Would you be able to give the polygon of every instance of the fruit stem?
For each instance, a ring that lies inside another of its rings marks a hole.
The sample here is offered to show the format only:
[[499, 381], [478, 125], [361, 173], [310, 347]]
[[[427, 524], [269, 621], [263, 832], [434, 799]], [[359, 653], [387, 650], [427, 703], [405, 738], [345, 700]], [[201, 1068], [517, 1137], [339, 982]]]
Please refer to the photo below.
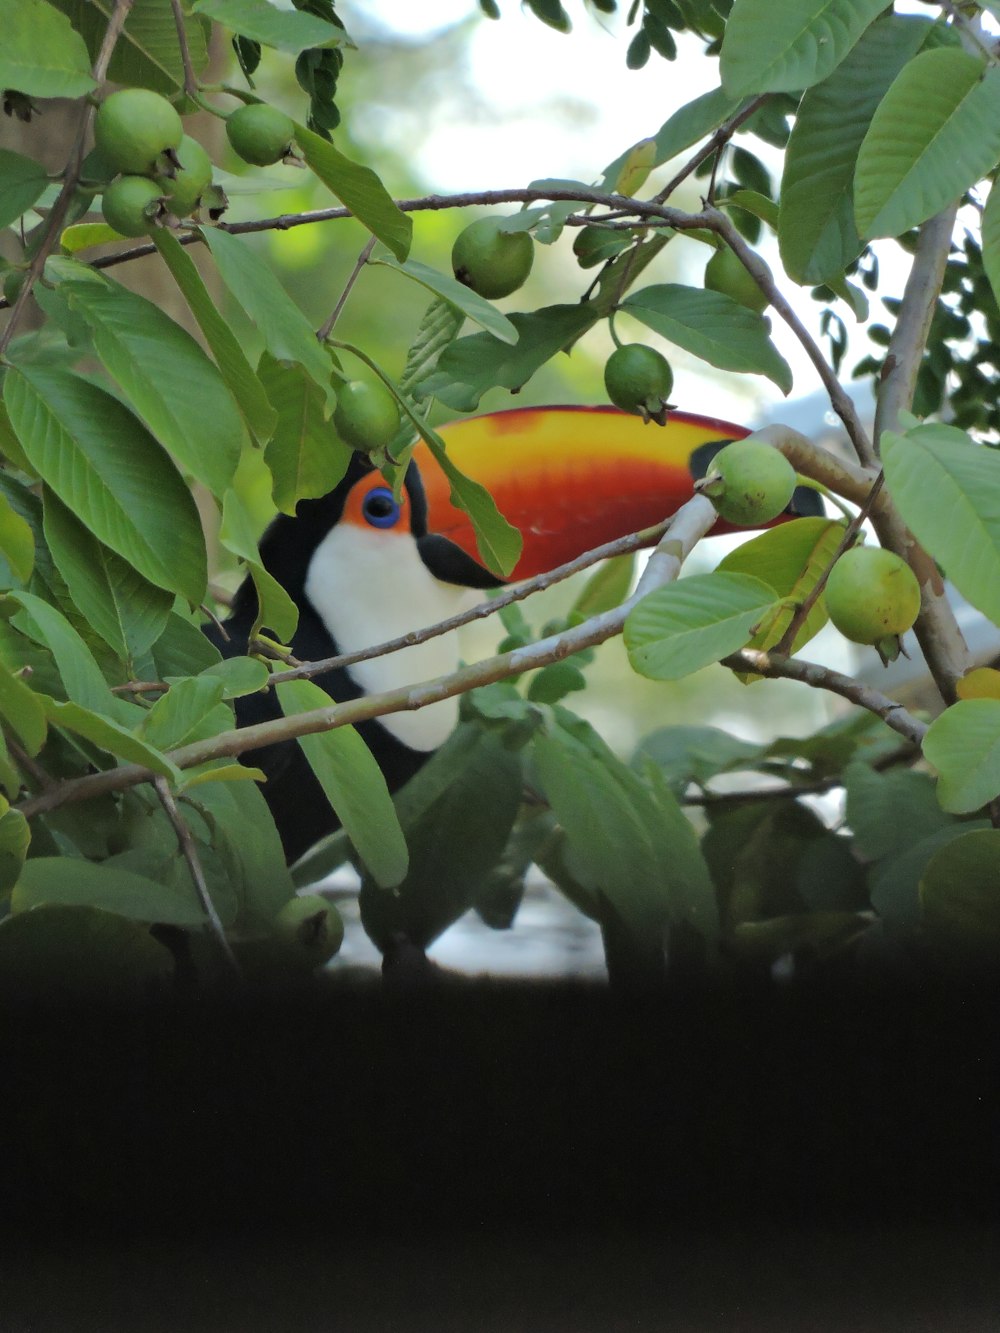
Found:
[[608, 326], [611, 337], [615, 345], [616, 349], [620, 348], [624, 345], [618, 335], [615, 326], [615, 310], [608, 315]]

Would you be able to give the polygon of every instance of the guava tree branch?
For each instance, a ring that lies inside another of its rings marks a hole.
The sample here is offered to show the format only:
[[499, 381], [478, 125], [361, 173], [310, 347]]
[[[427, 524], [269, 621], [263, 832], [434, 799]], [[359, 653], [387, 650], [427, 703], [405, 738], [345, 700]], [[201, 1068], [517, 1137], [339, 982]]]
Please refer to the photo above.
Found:
[[769, 678], [789, 679], [836, 694], [880, 717], [888, 726], [916, 745], [920, 745], [929, 726], [915, 717], [896, 701], [857, 680], [819, 664], [760, 650], [745, 649], [722, 660], [722, 665], [741, 673], [754, 673]]
[[[876, 413], [876, 448], [884, 430], [898, 430], [900, 413], [911, 407], [922, 357], [943, 281], [957, 209], [955, 204], [923, 224], [887, 353]], [[971, 665], [968, 647], [945, 594], [944, 584], [933, 558], [916, 541], [889, 500], [873, 512], [872, 521], [881, 543], [908, 561], [921, 587], [921, 608], [914, 631], [930, 671], [946, 704], [955, 701], [957, 682]]]
[[[781, 423], [773, 423], [754, 432], [751, 439], [763, 441], [779, 449], [797, 471], [819, 483], [842, 498], [860, 507], [869, 502], [871, 490], [878, 474], [876, 470], [860, 466], [850, 459], [841, 457], [818, 445], [793, 428]], [[879, 495], [872, 502], [874, 510], [878, 510], [888, 502]]]
[[768, 268], [744, 239], [729, 218], [717, 208], [706, 205], [701, 214], [697, 215], [697, 226], [706, 227], [716, 232], [734, 252], [768, 298], [775, 311], [791, 329], [813, 364], [827, 392], [834, 410], [840, 418], [862, 464], [870, 466], [876, 461], [873, 445], [862, 423], [852, 400], [841, 386], [837, 375], [776, 284]]
[[[593, 617], [571, 629], [522, 648], [488, 658], [438, 678], [260, 724], [234, 729], [171, 751], [168, 757], [182, 770], [216, 759], [232, 757], [269, 745], [398, 712], [413, 711], [476, 688], [560, 661], [583, 649], [593, 647], [620, 633], [633, 606], [652, 589], [677, 578], [684, 560], [715, 523], [716, 513], [709, 499], [697, 495], [674, 514], [633, 595], [616, 608]], [[63, 782], [20, 803], [17, 808], [27, 817], [72, 803], [156, 780], [151, 769], [128, 763], [109, 770]]]
[[763, 94], [752, 99], [719, 127], [706, 143], [701, 146], [678, 172], [654, 198], [654, 202], [660, 203], [665, 202], [682, 183], [696, 170], [698, 166], [713, 154], [724, 148], [738, 128], [756, 112], [769, 98], [770, 94]]

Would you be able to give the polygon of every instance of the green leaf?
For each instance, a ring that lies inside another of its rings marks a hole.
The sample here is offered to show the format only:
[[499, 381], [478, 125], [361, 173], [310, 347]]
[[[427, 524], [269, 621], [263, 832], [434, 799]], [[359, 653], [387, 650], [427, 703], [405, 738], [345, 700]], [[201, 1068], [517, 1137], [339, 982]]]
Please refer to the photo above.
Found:
[[975, 829], [991, 827], [986, 821], [955, 821], [927, 836], [912, 841], [912, 825], [908, 819], [905, 828], [911, 840], [905, 848], [881, 860], [870, 870], [870, 903], [891, 932], [911, 932], [920, 924], [920, 884], [928, 864], [938, 851]]
[[[443, 349], [453, 342], [464, 322], [464, 315], [449, 302], [442, 300], [433, 300], [427, 307], [408, 351], [405, 366], [397, 382], [400, 392], [418, 402], [425, 396], [418, 386], [434, 369]], [[409, 425], [405, 424], [403, 428], [409, 436]], [[395, 446], [391, 451], [396, 455], [399, 451]]]
[[[408, 857], [405, 839], [383, 775], [370, 751], [353, 727], [347, 726], [298, 738], [298, 742], [325, 794], [351, 840], [360, 858], [376, 881], [384, 888], [398, 886], [407, 874]], [[285, 716], [333, 706], [334, 700], [312, 681], [286, 681], [276, 686], [276, 693]]]
[[914, 830], [919, 830], [921, 837], [932, 835], [953, 824], [953, 820], [941, 809], [934, 782], [928, 774], [902, 769], [894, 769], [881, 773], [858, 760], [848, 766], [844, 774], [846, 797], [846, 819], [854, 835], [855, 847], [865, 859], [895, 858], [905, 853], [913, 844]]
[[778, 229], [779, 205], [773, 199], [757, 190], [742, 188], [734, 191], [719, 200], [719, 206], [726, 209], [737, 208], [749, 213], [763, 221], [774, 231]]
[[72, 313], [81, 316], [90, 329], [97, 355], [156, 437], [181, 464], [219, 497], [232, 479], [246, 436], [238, 409], [219, 372], [191, 336], [151, 302], [115, 284], [63, 280], [58, 289]]
[[296, 125], [296, 141], [308, 165], [324, 184], [374, 236], [389, 248], [400, 263], [407, 258], [412, 240], [412, 220], [398, 208], [378, 176], [369, 168], [354, 162], [345, 156], [329, 142], [301, 125]]
[[[145, 925], [96, 908], [53, 905], [18, 914], [0, 922], [0, 986], [5, 999], [23, 1003], [26, 998], [49, 1004], [63, 1004], [68, 1000], [107, 1003], [144, 996], [154, 984], [166, 986], [173, 973], [173, 961], [167, 948], [153, 939]], [[72, 865], [88, 864], [73, 860]]]
[[352, 450], [338, 438], [328, 419], [327, 396], [299, 364], [282, 364], [265, 351], [258, 367], [260, 382], [276, 412], [276, 419], [264, 456], [273, 478], [273, 499], [277, 508], [288, 514], [294, 514], [298, 500], [322, 497], [330, 492], [343, 477], [351, 460]]
[[533, 744], [534, 765], [545, 795], [567, 836], [566, 867], [581, 886], [605, 898], [642, 953], [662, 954], [664, 928], [670, 923], [684, 920], [708, 939], [715, 938], [718, 921], [711, 881], [693, 829], [658, 773], [648, 770], [649, 785], [617, 759], [587, 722], [556, 708], [557, 725], [537, 736]]
[[242, 36], [295, 56], [308, 48], [335, 48], [349, 43], [346, 32], [312, 13], [280, 9], [264, 0], [195, 0], [192, 10], [226, 26]]
[[990, 828], [970, 832], [950, 842], [932, 857], [925, 870], [920, 887], [921, 910], [924, 929], [932, 945], [974, 956], [993, 965], [1000, 951], [1000, 831]]
[[224, 498], [222, 519], [218, 538], [226, 548], [245, 562], [257, 592], [259, 609], [257, 618], [251, 632], [251, 638], [264, 626], [270, 629], [282, 643], [290, 642], [298, 622], [298, 611], [294, 601], [261, 563], [252, 521], [236, 491], [228, 491]]
[[786, 0], [778, 6], [771, 0], [734, 0], [721, 49], [720, 68], [724, 90], [734, 96], [806, 89], [830, 75], [858, 41], [866, 29], [886, 8], [884, 0]]
[[162, 751], [173, 749], [232, 728], [234, 724], [232, 711], [222, 703], [223, 681], [215, 675], [201, 675], [172, 682], [168, 691], [157, 700], [147, 714], [137, 732], [147, 743]]
[[587, 303], [546, 307], [529, 314], [514, 314], [509, 317], [519, 333], [518, 343], [512, 347], [487, 332], [458, 339], [445, 348], [439, 357], [436, 370], [417, 387], [424, 396], [434, 396], [459, 412], [475, 410], [483, 393], [494, 386], [519, 390], [545, 362], [579, 337], [597, 321], [600, 312]]
[[980, 58], [958, 49], [942, 48], [922, 52], [907, 64], [890, 87], [874, 115], [858, 155], [855, 183], [855, 212], [858, 231], [865, 238], [897, 235], [939, 212], [994, 168], [1000, 155], [1000, 68], [986, 68]]
[[507, 521], [500, 513], [492, 496], [482, 484], [465, 475], [448, 456], [444, 442], [438, 434], [424, 423], [416, 422], [417, 427], [449, 482], [451, 503], [468, 514], [476, 534], [477, 548], [485, 566], [501, 579], [510, 574], [519, 559], [523, 544], [521, 532]]
[[[42, 164], [15, 152], [0, 148], [0, 229], [5, 228], [24, 214], [36, 201], [48, 185], [48, 174]], [[0, 65], [3, 60], [3, 54], [0, 50]]]
[[192, 927], [205, 927], [206, 918], [192, 888], [190, 894], [181, 894], [164, 884], [128, 871], [71, 857], [36, 857], [27, 862], [12, 896], [12, 908], [15, 913], [22, 913], [45, 905], [82, 906], [96, 907], [136, 921]]
[[209, 822], [213, 846], [225, 865], [238, 912], [237, 925], [248, 932], [264, 927], [294, 894], [294, 888], [273, 818], [257, 785], [247, 781], [211, 781], [194, 787], [184, 803], [199, 812]]
[[216, 306], [192, 259], [173, 234], [165, 228], [157, 228], [151, 238], [185, 298], [212, 352], [226, 385], [240, 409], [247, 427], [257, 441], [263, 443], [271, 437], [277, 421], [277, 414], [226, 319]]
[[203, 237], [215, 260], [222, 280], [236, 301], [256, 325], [263, 338], [268, 352], [278, 361], [298, 362], [327, 395], [328, 404], [332, 409], [335, 400], [331, 386], [332, 366], [328, 352], [320, 346], [306, 317], [281, 285], [274, 273], [244, 240], [215, 228], [205, 228]]
[[31, 830], [25, 817], [18, 811], [7, 808], [0, 818], [0, 897], [4, 896], [11, 890], [21, 874], [31, 837]]
[[[114, 47], [108, 72], [109, 81], [127, 86], [150, 88], [171, 97], [184, 87], [184, 70], [177, 34], [176, 22], [171, 5], [163, 0], [135, 0], [125, 22], [125, 26]], [[66, 14], [85, 40], [92, 60], [96, 58], [115, 7], [114, 0], [55, 0], [57, 7]], [[208, 61], [206, 24], [199, 18], [184, 15], [183, 24], [192, 65], [196, 74], [206, 69]]]
[[46, 540], [57, 567], [65, 580], [74, 603], [91, 627], [122, 661], [129, 662], [147, 652], [163, 631], [173, 605], [173, 594], [147, 581], [127, 562], [97, 540], [53, 493], [46, 491], [44, 498], [44, 519]]
[[496, 733], [471, 724], [462, 724], [395, 798], [409, 851], [409, 867], [405, 879], [391, 895], [366, 882], [361, 895], [362, 922], [370, 935], [383, 949], [395, 933], [402, 931], [414, 942], [426, 947], [475, 903], [485, 879], [502, 856], [522, 799], [522, 763]]
[[670, 341], [720, 369], [763, 375], [770, 379], [786, 394], [792, 389], [792, 371], [769, 339], [767, 322], [760, 316], [722, 293], [674, 284], [659, 284], [642, 289], [621, 303], [621, 308]]
[[198, 627], [175, 611], [169, 617], [164, 632], [152, 647], [153, 678], [163, 680], [170, 678], [196, 674], [220, 664], [221, 656], [218, 650]]
[[69, 226], [59, 236], [59, 247], [63, 254], [72, 256], [83, 250], [94, 246], [114, 243], [121, 239], [121, 235], [106, 223], [85, 222]]
[[47, 727], [43, 700], [4, 665], [0, 662], [0, 713], [20, 738], [29, 754], [36, 755], [45, 742]]
[[44, 702], [46, 715], [50, 723], [80, 736], [117, 757], [150, 769], [176, 783], [181, 780], [181, 773], [174, 764], [128, 729], [108, 716], [73, 702], [61, 702], [46, 698]]
[[7, 0], [3, 14], [3, 42], [0, 46], [0, 88], [16, 90], [31, 97], [46, 98], [80, 98], [97, 87], [90, 70], [91, 61], [84, 41], [63, 15], [44, 0]]
[[30, 524], [11, 505], [6, 495], [0, 493], [0, 552], [7, 561], [14, 575], [20, 582], [25, 583], [30, 579], [35, 560], [35, 540]]
[[384, 257], [370, 262], [388, 267], [407, 276], [458, 309], [468, 318], [504, 342], [514, 344], [518, 339], [518, 331], [508, 318], [488, 301], [457, 280], [417, 261], [409, 260], [402, 263], [393, 263]]
[[[805, 600], [829, 566], [844, 534], [843, 523], [818, 517], [805, 517], [781, 524], [743, 543], [720, 561], [717, 571], [750, 575], [771, 587], [778, 599], [789, 599], [790, 605], [768, 622], [767, 628], [750, 641], [749, 647], [767, 650], [780, 641], [795, 612], [795, 605]], [[827, 621], [825, 602], [821, 596], [814, 606], [796, 635], [792, 651], [797, 651], [817, 633]]]
[[743, 740], [715, 727], [695, 725], [663, 727], [651, 733], [642, 740], [633, 759], [633, 767], [638, 767], [641, 760], [647, 758], [656, 764], [671, 788], [683, 793], [692, 782], [702, 786], [719, 773], [756, 768], [766, 753], [766, 748]]
[[984, 267], [996, 300], [1000, 301], [1000, 191], [995, 184], [990, 191], [982, 217], [982, 253]]
[[746, 646], [760, 620], [769, 613], [776, 599], [773, 589], [759, 580], [743, 574], [716, 573], [688, 577], [655, 590], [639, 602], [625, 621], [624, 640], [632, 668], [642, 675], [661, 680], [680, 679]]
[[113, 696], [93, 655], [80, 635], [61, 612], [36, 595], [23, 591], [9, 593], [10, 599], [18, 603], [30, 617], [30, 625], [25, 625], [23, 615], [15, 621], [51, 650], [66, 692], [70, 699], [86, 708], [112, 716], [124, 716], [130, 707]]
[[270, 674], [265, 664], [257, 659], [246, 657], [232, 657], [204, 669], [202, 675], [220, 679], [223, 687], [222, 698], [228, 700], [235, 699], [260, 690], [267, 684]]
[[899, 72], [921, 47], [936, 25], [917, 17], [892, 16], [874, 23], [839, 67], [827, 80], [808, 91], [801, 101], [785, 156], [778, 229], [781, 258], [787, 273], [798, 283], [821, 283], [841, 274], [863, 247], [855, 225], [853, 185], [858, 154], [876, 108]]
[[740, 108], [742, 98], [734, 97], [720, 86], [698, 97], [675, 112], [660, 128], [654, 137], [654, 151], [653, 166], [659, 166], [675, 157], [716, 130]]
[[635, 556], [630, 554], [615, 557], [601, 562], [594, 573], [589, 578], [574, 603], [570, 613], [571, 617], [583, 620], [619, 606], [626, 598], [631, 588], [635, 565]]
[[1000, 796], [1000, 700], [974, 699], [953, 704], [932, 722], [923, 740], [923, 754], [939, 775], [938, 797], [944, 810], [957, 814], [973, 813]]
[[921, 425], [901, 435], [885, 432], [882, 438], [882, 454], [887, 486], [905, 522], [917, 539], [938, 560], [963, 597], [996, 623], [1000, 623], [1000, 452], [973, 443], [963, 432], [945, 425]]
[[207, 556], [197, 508], [179, 473], [158, 443], [118, 400], [92, 384], [57, 367], [37, 363], [10, 367], [4, 380], [4, 396], [10, 419], [33, 468], [85, 526], [153, 583], [198, 604], [204, 599], [207, 580]]

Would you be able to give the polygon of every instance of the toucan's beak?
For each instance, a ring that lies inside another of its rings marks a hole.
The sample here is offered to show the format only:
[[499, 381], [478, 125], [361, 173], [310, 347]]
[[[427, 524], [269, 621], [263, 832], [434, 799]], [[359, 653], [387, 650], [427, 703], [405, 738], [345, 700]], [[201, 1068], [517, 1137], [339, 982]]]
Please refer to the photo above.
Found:
[[[665, 426], [644, 425], [640, 418], [609, 407], [548, 407], [510, 410], [458, 421], [440, 429], [450, 456], [461, 470], [484, 485], [492, 494], [501, 513], [522, 532], [524, 544], [521, 558], [509, 577], [511, 582], [542, 573], [606, 542], [660, 522], [693, 496], [693, 482], [707, 471], [709, 458], [725, 443], [748, 435], [748, 430], [721, 420], [672, 412]], [[448, 541], [478, 563], [475, 534], [466, 514], [450, 505], [448, 484], [423, 442], [414, 453], [426, 493], [428, 534]]]

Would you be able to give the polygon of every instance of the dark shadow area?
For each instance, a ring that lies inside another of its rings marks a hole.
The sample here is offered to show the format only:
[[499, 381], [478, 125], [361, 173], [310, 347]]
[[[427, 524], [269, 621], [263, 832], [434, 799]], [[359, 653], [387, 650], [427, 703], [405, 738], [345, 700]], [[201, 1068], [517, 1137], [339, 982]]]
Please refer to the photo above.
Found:
[[995, 1329], [999, 1302], [998, 988], [932, 981], [921, 987], [667, 988], [656, 994], [614, 996], [599, 986], [458, 982], [386, 993], [374, 986], [139, 1003], [129, 1009], [9, 1007], [0, 1020], [3, 1087], [4, 1333], [116, 1329], [568, 1329]]

